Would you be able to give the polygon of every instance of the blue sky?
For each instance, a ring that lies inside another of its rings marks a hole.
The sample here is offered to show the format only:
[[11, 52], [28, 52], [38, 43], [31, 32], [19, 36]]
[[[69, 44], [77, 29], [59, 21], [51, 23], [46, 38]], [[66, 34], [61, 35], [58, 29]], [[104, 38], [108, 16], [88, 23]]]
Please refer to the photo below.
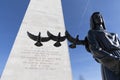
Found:
[[[116, 1], [110, 0], [69, 0], [62, 0], [63, 11], [65, 24], [66, 28], [70, 33], [73, 37], [74, 36], [78, 34], [80, 35], [80, 39], [84, 39], [84, 38], [87, 34], [88, 29], [89, 31], [90, 22], [89, 24], [91, 14], [96, 11], [97, 11], [101, 12], [104, 18], [106, 27], [109, 32], [113, 32], [118, 33], [119, 36], [120, 34], [119, 30], [120, 20], [120, 0], [114, 0]], [[23, 18], [29, 2], [29, 0], [1, 0], [0, 3], [0, 45], [0, 75], [1, 75], [8, 57], [10, 52], [16, 36], [20, 26], [21, 22]], [[96, 62], [94, 60], [90, 54], [85, 50], [84, 46], [77, 46], [77, 48], [75, 49], [69, 49], [71, 62], [72, 72], [73, 76], [73, 80], [79, 80], [83, 78], [83, 79], [88, 80], [101, 80], [100, 65]]]

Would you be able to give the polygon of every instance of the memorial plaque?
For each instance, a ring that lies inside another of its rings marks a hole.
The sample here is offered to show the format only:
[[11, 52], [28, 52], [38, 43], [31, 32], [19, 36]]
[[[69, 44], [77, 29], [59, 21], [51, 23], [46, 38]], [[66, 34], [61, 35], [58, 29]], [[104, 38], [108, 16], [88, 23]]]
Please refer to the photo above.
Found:
[[61, 32], [61, 35], [64, 36], [65, 30], [64, 22], [63, 17], [62, 11], [61, 0], [31, 0], [20, 28], [15, 41], [9, 57], [5, 68], [1, 77], [1, 80], [72, 80], [71, 70], [67, 44], [67, 41], [62, 42], [62, 46], [58, 47], [53, 46], [53, 45], [55, 42], [51, 40], [42, 44], [45, 46], [38, 47], [34, 45], [35, 42], [28, 37], [27, 33], [28, 31], [36, 35], [38, 35], [39, 32], [41, 32], [41, 36], [48, 37], [47, 33], [45, 32], [49, 31], [53, 33], [54, 35], [58, 35], [59, 32]]

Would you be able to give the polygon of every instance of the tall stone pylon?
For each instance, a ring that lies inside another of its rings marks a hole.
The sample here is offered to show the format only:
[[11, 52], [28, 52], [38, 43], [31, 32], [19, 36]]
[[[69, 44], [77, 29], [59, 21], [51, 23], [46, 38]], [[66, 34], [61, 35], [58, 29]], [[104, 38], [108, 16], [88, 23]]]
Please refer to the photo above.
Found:
[[28, 31], [36, 35], [38, 35], [39, 32], [41, 32], [41, 36], [46, 37], [47, 37], [47, 31], [49, 31], [53, 34], [57, 36], [60, 31], [62, 36], [66, 35], [65, 34], [65, 29], [62, 11], [61, 0], [31, 0], [25, 15], [18, 33], [12, 49], [7, 62], [5, 68], [1, 77], [1, 80], [72, 80], [71, 69], [71, 68], [68, 51], [67, 42], [66, 40], [63, 42], [61, 47], [54, 47], [53, 45], [55, 42], [51, 40], [47, 42], [43, 43], [43, 45], [42, 47], [38, 47], [34, 45], [35, 42], [28, 37], [27, 32]]

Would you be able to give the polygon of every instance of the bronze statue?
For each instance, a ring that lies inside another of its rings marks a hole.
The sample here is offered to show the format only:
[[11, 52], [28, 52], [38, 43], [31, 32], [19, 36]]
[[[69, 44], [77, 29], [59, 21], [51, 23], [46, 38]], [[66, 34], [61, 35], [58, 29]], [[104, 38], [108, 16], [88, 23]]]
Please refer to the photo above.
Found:
[[30, 38], [36, 41], [37, 41], [36, 46], [42, 46], [42, 43], [40, 42], [45, 42], [51, 40], [53, 40], [57, 42], [53, 45], [56, 47], [60, 47], [61, 45], [60, 41], [61, 42], [64, 41], [66, 39], [72, 43], [72, 44], [68, 46], [71, 48], [76, 48], [76, 45], [84, 45], [87, 51], [91, 53], [92, 54], [94, 59], [99, 63], [101, 64], [102, 74], [102, 80], [120, 80], [120, 41], [117, 35], [118, 34], [108, 32], [106, 29], [102, 15], [101, 16], [100, 12], [94, 12], [91, 17], [90, 20], [90, 30], [89, 30], [87, 35], [84, 40], [79, 40], [79, 35], [76, 36], [76, 38], [73, 38], [66, 30], [65, 35], [66, 36], [61, 36], [59, 31], [59, 33], [58, 36], [55, 36], [48, 31], [47, 32], [48, 37], [41, 37], [40, 34], [40, 32], [38, 36], [36, 36], [28, 32], [27, 33]]
[[89, 45], [89, 48], [94, 58], [101, 64], [102, 69], [102, 73], [103, 77], [102, 75], [103, 80], [120, 80], [120, 42], [118, 37], [117, 34], [108, 32], [106, 29], [102, 15], [98, 12], [96, 12], [91, 16], [90, 25], [91, 29], [89, 31], [87, 37]]
[[[86, 40], [77, 40], [77, 41], [82, 44], [75, 44], [78, 45], [85, 45], [86, 48], [88, 52], [90, 52], [93, 56], [93, 57], [97, 62], [101, 64], [102, 74], [102, 80], [120, 80], [120, 41], [117, 35], [118, 34], [108, 32], [106, 29], [102, 15], [101, 16], [100, 12], [96, 12], [92, 14], [90, 21], [90, 31], [89, 29], [88, 34], [85, 39]], [[73, 44], [75, 40], [73, 42], [72, 39], [72, 38], [68, 32], [66, 32], [67, 39], [71, 42], [72, 41]]]

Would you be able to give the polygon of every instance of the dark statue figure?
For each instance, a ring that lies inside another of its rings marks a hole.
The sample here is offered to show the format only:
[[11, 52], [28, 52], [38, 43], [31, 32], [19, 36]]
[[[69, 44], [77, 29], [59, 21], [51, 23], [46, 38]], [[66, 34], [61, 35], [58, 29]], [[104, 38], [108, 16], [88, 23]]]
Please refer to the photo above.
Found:
[[108, 32], [106, 29], [103, 19], [102, 15], [98, 12], [96, 12], [91, 16], [90, 23], [90, 31], [89, 29], [88, 34], [85, 38], [85, 40], [80, 40], [72, 38], [68, 32], [66, 32], [66, 35], [69, 35], [65, 37], [67, 37], [67, 39], [74, 44], [71, 44], [74, 46], [70, 47], [72, 46], [69, 47], [74, 48], [77, 45], [85, 45], [87, 51], [91, 53], [92, 54], [94, 59], [99, 63], [101, 64], [102, 76], [102, 80], [120, 80], [120, 41], [117, 34]]
[[90, 24], [90, 28], [91, 28], [88, 33], [87, 37], [89, 46], [88, 46], [90, 51], [95, 59], [95, 60], [101, 64], [102, 72], [102, 76], [103, 80], [120, 80], [120, 41], [117, 35], [118, 34], [108, 32], [106, 29], [103, 19], [102, 15], [98, 12], [95, 12], [91, 17]]
[[88, 44], [87, 49], [89, 49], [89, 50], [92, 54], [96, 61], [100, 63], [101, 65], [102, 72], [102, 76], [103, 80], [120, 80], [120, 42], [118, 37], [117, 34], [108, 32], [106, 29], [103, 19], [102, 15], [98, 12], [96, 12], [91, 16], [90, 23], [90, 28], [91, 28], [88, 32], [87, 38], [88, 42], [87, 42]]
[[84, 45], [87, 51], [91, 53], [92, 54], [94, 59], [99, 63], [101, 64], [102, 78], [102, 80], [120, 80], [120, 41], [117, 34], [108, 32], [106, 29], [102, 15], [101, 16], [100, 12], [94, 12], [91, 17], [90, 20], [90, 30], [88, 31], [88, 35], [86, 36], [84, 40], [79, 40], [79, 35], [76, 36], [76, 38], [73, 38], [66, 30], [65, 35], [66, 36], [61, 36], [59, 32], [58, 36], [55, 36], [48, 31], [47, 32], [48, 37], [41, 37], [40, 34], [40, 32], [38, 36], [36, 36], [28, 32], [27, 33], [30, 38], [38, 42], [34, 44], [39, 47], [40, 46], [42, 46], [42, 43], [40, 42], [45, 42], [51, 40], [53, 40], [57, 42], [53, 45], [56, 47], [60, 47], [61, 45], [60, 41], [61, 42], [64, 41], [66, 39], [71, 42], [71, 45], [68, 46], [71, 48], [76, 48], [76, 45]]

